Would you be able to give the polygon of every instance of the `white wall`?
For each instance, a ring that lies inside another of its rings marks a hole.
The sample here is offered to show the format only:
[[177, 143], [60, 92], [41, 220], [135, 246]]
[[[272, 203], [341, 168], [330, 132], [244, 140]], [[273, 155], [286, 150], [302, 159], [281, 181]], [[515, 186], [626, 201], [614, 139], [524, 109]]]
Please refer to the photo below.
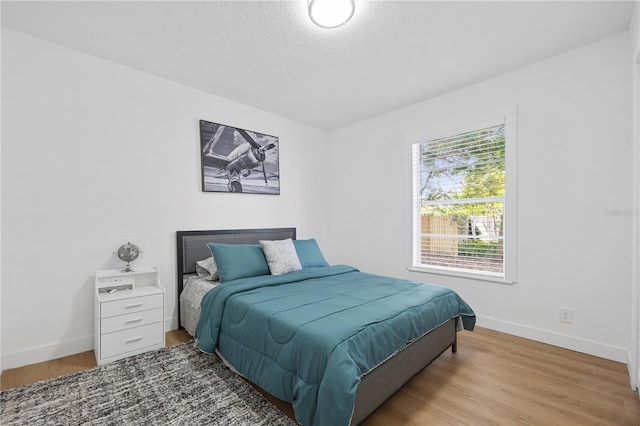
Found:
[[[165, 317], [168, 327], [176, 327], [175, 230], [296, 226], [300, 238], [317, 237], [321, 245], [327, 244], [325, 190], [326, 133], [256, 109], [3, 28], [2, 39], [2, 283], [2, 349], [5, 369], [93, 349], [93, 273], [99, 269], [122, 266], [112, 253], [127, 240], [138, 244], [144, 252], [140, 264], [153, 264], [160, 268], [162, 283], [167, 289]], [[198, 119], [224, 123], [279, 136], [280, 142], [281, 196], [201, 192]]]
[[[92, 283], [94, 270], [119, 265], [112, 253], [122, 242], [134, 241], [145, 251], [141, 263], [160, 266], [162, 283], [169, 289], [165, 316], [169, 325], [175, 326], [175, 230], [184, 229], [297, 226], [301, 237], [317, 236], [330, 262], [347, 262], [368, 271], [451, 285], [474, 306], [481, 325], [625, 362], [631, 329], [631, 217], [605, 215], [605, 211], [628, 211], [632, 208], [631, 77], [628, 64], [629, 36], [624, 33], [485, 82], [327, 134], [316, 129], [103, 60], [4, 29], [2, 35], [2, 270], [2, 361], [4, 369], [92, 349]], [[519, 110], [519, 227], [518, 231], [519, 281], [513, 286], [407, 272], [411, 257], [410, 141], [429, 132], [432, 125], [517, 103]], [[198, 119], [208, 119], [280, 136], [281, 196], [211, 193], [201, 193]], [[575, 309], [572, 326], [557, 321], [560, 305]]]
[[[631, 291], [631, 218], [628, 213], [632, 207], [631, 78], [628, 62], [629, 35], [624, 33], [521, 69], [439, 97], [335, 131], [331, 135], [332, 180], [331, 251], [333, 257], [371, 272], [448, 285], [458, 291], [477, 312], [479, 325], [578, 350], [626, 363], [631, 329], [630, 295]], [[518, 283], [510, 285], [431, 275], [406, 271], [411, 264], [411, 142], [442, 123], [454, 122], [459, 118], [515, 105], [518, 110]], [[558, 322], [560, 306], [574, 309], [573, 325]], [[610, 211], [620, 212], [619, 216], [606, 215]]]

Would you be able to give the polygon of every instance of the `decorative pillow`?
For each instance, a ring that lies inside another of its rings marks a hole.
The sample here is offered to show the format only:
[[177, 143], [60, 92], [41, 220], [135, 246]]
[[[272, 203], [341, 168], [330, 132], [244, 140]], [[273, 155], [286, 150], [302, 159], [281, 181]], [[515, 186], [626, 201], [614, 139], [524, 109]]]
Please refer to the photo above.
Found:
[[270, 270], [272, 275], [281, 275], [290, 272], [302, 269], [295, 247], [291, 239], [284, 240], [261, 240], [260, 242]]
[[324, 267], [329, 266], [324, 257], [315, 239], [310, 239], [308, 240], [294, 240], [293, 242], [302, 268], [319, 267]]
[[210, 249], [218, 269], [221, 283], [247, 277], [269, 275], [270, 271], [262, 249], [260, 245], [238, 244], [231, 244], [209, 243], [208, 246]]
[[213, 281], [218, 280], [219, 276], [217, 266], [213, 257], [208, 258], [203, 260], [197, 261], [195, 266], [198, 277], [207, 280]]

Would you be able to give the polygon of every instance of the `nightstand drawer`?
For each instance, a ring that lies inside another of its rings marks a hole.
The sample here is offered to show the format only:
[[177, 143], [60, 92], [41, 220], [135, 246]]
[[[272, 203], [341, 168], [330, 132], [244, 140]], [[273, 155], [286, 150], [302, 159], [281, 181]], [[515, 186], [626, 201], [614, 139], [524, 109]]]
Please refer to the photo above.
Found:
[[101, 338], [101, 358], [106, 358], [132, 351], [142, 348], [163, 343], [164, 331], [163, 323], [162, 322], [102, 335]]
[[146, 296], [136, 297], [107, 302], [101, 303], [101, 318], [105, 318], [108, 317], [159, 308], [163, 307], [163, 294], [155, 294]]
[[163, 321], [163, 309], [161, 308], [150, 310], [135, 312], [129, 314], [116, 316], [101, 319], [101, 333], [104, 334], [150, 324]]

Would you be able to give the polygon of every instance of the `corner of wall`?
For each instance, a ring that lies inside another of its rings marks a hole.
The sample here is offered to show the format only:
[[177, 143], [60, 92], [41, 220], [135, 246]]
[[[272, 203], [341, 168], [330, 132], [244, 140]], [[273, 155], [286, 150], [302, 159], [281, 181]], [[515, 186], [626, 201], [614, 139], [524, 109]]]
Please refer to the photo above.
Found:
[[636, 0], [632, 14], [629, 30], [631, 40], [632, 52], [632, 58], [634, 59], [635, 63], [640, 64], [640, 0]]
[[636, 213], [633, 220], [632, 267], [632, 324], [631, 347], [627, 364], [629, 371], [632, 389], [638, 389], [640, 382], [640, 260], [640, 204], [640, 1], [636, 0], [632, 14], [629, 30], [631, 45], [631, 57], [633, 100], [632, 113], [635, 118], [633, 124], [633, 175], [634, 179], [633, 188], [633, 208]]
[[[1, 248], [2, 244], [0, 239], [0, 375], [3, 370], [2, 355], [2, 314], [1, 310], [2, 302], [1, 304], [2, 282], [2, 278], [1, 267], [2, 261]], [[2, 67], [2, 60], [0, 54], [0, 79], [1, 81]], [[2, 212], [1, 203], [1, 195], [0, 197], [0, 225], [2, 221], [1, 218], [1, 210]], [[0, 45], [2, 41], [2, 34], [0, 30]], [[0, 118], [2, 112], [1, 106], [2, 102], [0, 102]], [[0, 140], [0, 154], [2, 150], [1, 147], [1, 137]], [[0, 155], [0, 171], [1, 169], [1, 153]], [[0, 129], [2, 120], [0, 119]], [[0, 189], [1, 187], [1, 177], [0, 179]], [[0, 236], [1, 234], [1, 224], [0, 226]], [[0, 190], [0, 196], [1, 194], [1, 188]]]
[[636, 59], [636, 63], [640, 63], [640, 0], [636, 0], [631, 17], [631, 23], [629, 27], [629, 32], [631, 33], [633, 50]]

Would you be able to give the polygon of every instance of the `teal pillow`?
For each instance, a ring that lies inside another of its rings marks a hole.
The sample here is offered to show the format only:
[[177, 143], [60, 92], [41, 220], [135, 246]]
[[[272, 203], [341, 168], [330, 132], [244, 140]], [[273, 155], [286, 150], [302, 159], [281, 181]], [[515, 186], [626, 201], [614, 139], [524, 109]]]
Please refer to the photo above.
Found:
[[329, 266], [324, 257], [315, 239], [310, 239], [308, 240], [294, 240], [293, 242], [302, 268], [319, 267], [324, 267]]
[[269, 275], [270, 271], [263, 251], [260, 245], [207, 243], [217, 265], [221, 283], [238, 279], [256, 276]]

